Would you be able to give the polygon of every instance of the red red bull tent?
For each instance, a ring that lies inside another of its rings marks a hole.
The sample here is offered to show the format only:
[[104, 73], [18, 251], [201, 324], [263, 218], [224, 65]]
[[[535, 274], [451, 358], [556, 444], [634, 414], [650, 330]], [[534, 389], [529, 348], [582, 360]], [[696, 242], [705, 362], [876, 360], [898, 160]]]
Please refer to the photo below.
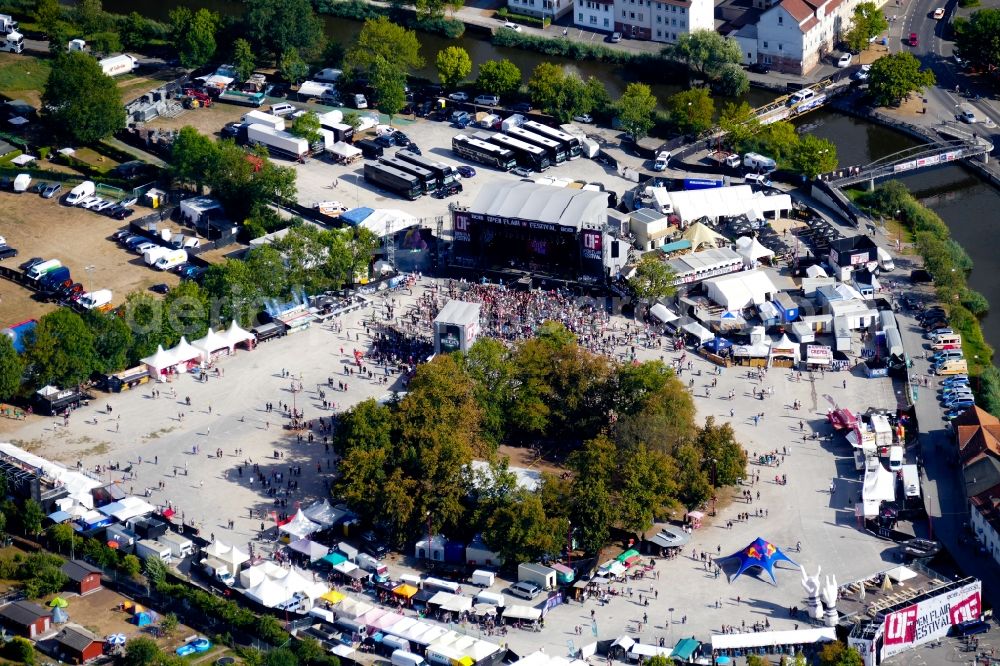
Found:
[[730, 579], [730, 583], [747, 570], [755, 567], [760, 568], [767, 572], [775, 585], [774, 566], [778, 561], [787, 561], [795, 567], [799, 566], [784, 554], [778, 547], [761, 538], [757, 539], [743, 549], [725, 559], [738, 559], [739, 565], [737, 572]]

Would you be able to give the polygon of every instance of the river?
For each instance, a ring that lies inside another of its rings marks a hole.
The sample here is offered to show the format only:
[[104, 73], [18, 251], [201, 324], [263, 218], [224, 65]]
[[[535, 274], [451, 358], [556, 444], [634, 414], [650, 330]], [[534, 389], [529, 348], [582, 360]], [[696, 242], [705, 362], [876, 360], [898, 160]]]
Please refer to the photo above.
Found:
[[[919, 200], [937, 213], [948, 226], [954, 239], [966, 250], [975, 265], [968, 281], [970, 287], [982, 293], [994, 308], [1000, 307], [1000, 282], [993, 277], [1000, 271], [1000, 257], [989, 240], [997, 231], [993, 228], [1000, 205], [1000, 192], [960, 166], [947, 166], [916, 173], [901, 180]], [[831, 140], [837, 145], [841, 165], [862, 165], [918, 144], [914, 139], [877, 124], [827, 111], [810, 113], [802, 120], [815, 135]], [[988, 344], [1000, 350], [1000, 313], [982, 319], [983, 332]]]
[[[914, 195], [939, 214], [949, 227], [954, 238], [966, 249], [975, 266], [969, 278], [969, 286], [982, 293], [994, 307], [1000, 307], [1000, 281], [990, 278], [1000, 270], [1000, 255], [982, 239], [992, 238], [992, 213], [1000, 209], [1000, 193], [959, 166], [950, 166], [923, 172], [901, 179]], [[584, 77], [595, 76], [605, 84], [612, 99], [618, 98], [630, 76], [628, 71], [605, 63], [557, 58], [523, 50], [495, 47], [481, 35], [470, 32], [456, 40], [423, 33], [419, 34], [425, 66], [415, 74], [432, 80], [436, 78], [433, 64], [436, 53], [447, 46], [458, 45], [467, 50], [475, 66], [498, 57], [507, 58], [520, 68], [525, 77], [542, 61], [558, 64]], [[827, 111], [810, 113], [797, 124], [806, 124], [815, 135], [832, 140], [837, 146], [841, 165], [862, 165], [912, 146], [918, 142], [909, 137], [876, 124]], [[241, 15], [243, 4], [235, 0], [199, 0], [194, 2], [135, 0], [105, 0], [103, 6], [107, 11], [119, 13], [138, 11], [154, 19], [167, 20], [169, 11], [180, 4], [196, 8], [204, 7], [225, 15]], [[323, 16], [326, 36], [346, 46], [352, 42], [362, 27], [360, 22]], [[1000, 315], [986, 316], [982, 322], [985, 338], [995, 348], [1000, 349]], [[650, 85], [660, 102], [683, 89], [683, 85], [658, 82]], [[754, 106], [762, 105], [775, 97], [768, 91], [752, 89], [744, 98]], [[718, 108], [726, 100], [717, 100]]]

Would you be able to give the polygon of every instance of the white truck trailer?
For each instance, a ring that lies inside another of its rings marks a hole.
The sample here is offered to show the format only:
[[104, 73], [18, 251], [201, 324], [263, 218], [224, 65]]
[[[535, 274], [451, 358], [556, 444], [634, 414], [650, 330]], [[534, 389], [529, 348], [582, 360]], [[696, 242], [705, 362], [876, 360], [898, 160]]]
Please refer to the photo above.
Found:
[[260, 124], [250, 124], [247, 129], [247, 142], [252, 145], [263, 145], [267, 147], [271, 156], [276, 156], [299, 161], [304, 159], [309, 154], [309, 146], [306, 139], [295, 136], [287, 132], [276, 130], [269, 126]]

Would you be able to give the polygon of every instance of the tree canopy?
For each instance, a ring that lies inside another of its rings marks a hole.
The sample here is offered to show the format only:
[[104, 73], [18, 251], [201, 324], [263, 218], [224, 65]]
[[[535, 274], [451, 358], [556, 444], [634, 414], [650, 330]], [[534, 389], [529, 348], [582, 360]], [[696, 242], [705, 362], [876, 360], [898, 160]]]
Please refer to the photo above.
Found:
[[119, 89], [112, 78], [104, 74], [98, 62], [88, 54], [78, 51], [58, 54], [52, 65], [42, 97], [43, 106], [42, 115], [57, 134], [83, 144], [93, 143], [125, 128], [126, 115]]
[[645, 137], [653, 126], [653, 116], [657, 103], [657, 98], [653, 95], [649, 86], [642, 83], [629, 83], [616, 104], [616, 109], [619, 121], [624, 129], [637, 140]]
[[703, 80], [712, 81], [720, 76], [726, 64], [739, 64], [742, 60], [741, 48], [734, 39], [724, 37], [714, 30], [701, 29], [679, 34], [676, 44], [664, 48], [664, 54], [683, 62]]
[[905, 97], [914, 92], [920, 92], [936, 83], [936, 77], [931, 69], [922, 69], [920, 61], [907, 50], [884, 56], [873, 63], [869, 75], [868, 84], [869, 92], [879, 106], [897, 106]]
[[485, 92], [500, 96], [507, 95], [516, 92], [520, 86], [522, 76], [518, 66], [506, 59], [488, 60], [480, 65], [476, 82], [476, 87]]
[[853, 9], [853, 26], [844, 34], [844, 40], [852, 51], [859, 52], [868, 47], [870, 39], [876, 37], [888, 29], [889, 24], [880, 6], [873, 2], [862, 2]]
[[439, 51], [436, 57], [436, 66], [440, 83], [447, 89], [453, 89], [468, 77], [472, 69], [472, 63], [468, 53], [464, 48], [456, 46], [449, 46]]
[[272, 55], [276, 64], [281, 62], [282, 57], [289, 49], [296, 49], [301, 54], [312, 54], [322, 46], [323, 38], [322, 25], [309, 0], [245, 0], [246, 11], [243, 18], [247, 34], [256, 47]]
[[1000, 63], [1000, 9], [994, 8], [985, 8], [973, 12], [969, 19], [955, 19], [954, 28], [956, 35], [956, 45], [963, 57], [979, 67], [985, 69], [990, 69]]
[[528, 83], [528, 88], [532, 101], [546, 112], [563, 122], [568, 122], [574, 117], [596, 111], [605, 112], [608, 96], [602, 83], [593, 77], [585, 82], [575, 73], [566, 73], [562, 66], [544, 62], [536, 66]]
[[367, 20], [357, 38], [345, 55], [344, 64], [345, 73], [352, 75], [369, 72], [379, 58], [390, 65], [396, 70], [405, 74], [423, 66], [424, 61], [420, 53], [420, 45], [415, 32], [398, 25], [385, 16]]
[[670, 96], [666, 101], [666, 107], [672, 122], [680, 133], [697, 135], [713, 127], [715, 109], [714, 102], [707, 88], [700, 87], [685, 90]]
[[629, 281], [630, 285], [640, 299], [652, 302], [671, 295], [676, 291], [673, 282], [677, 277], [663, 259], [655, 253], [646, 253], [640, 260], [634, 275]]
[[173, 44], [177, 49], [180, 62], [186, 68], [198, 68], [211, 61], [217, 49], [216, 36], [220, 23], [219, 15], [206, 9], [200, 9], [195, 12], [185, 6], [180, 6], [170, 12]]
[[12, 340], [6, 335], [0, 335], [0, 401], [8, 400], [16, 394], [21, 386], [25, 370], [25, 362], [15, 349]]

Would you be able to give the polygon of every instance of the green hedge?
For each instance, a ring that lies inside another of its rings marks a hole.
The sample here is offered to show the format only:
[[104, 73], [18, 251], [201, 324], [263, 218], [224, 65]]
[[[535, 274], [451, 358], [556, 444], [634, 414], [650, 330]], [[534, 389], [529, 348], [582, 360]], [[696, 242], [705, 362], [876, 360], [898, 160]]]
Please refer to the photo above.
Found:
[[517, 13], [510, 12], [505, 6], [496, 11], [496, 16], [512, 22], [529, 26], [543, 28], [548, 27], [551, 23], [550, 18], [540, 18]]
[[594, 60], [619, 65], [632, 65], [658, 68], [661, 78], [664, 73], [662, 69], [664, 65], [675, 67], [676, 63], [658, 54], [648, 53], [633, 53], [607, 47], [603, 45], [575, 41], [562, 38], [551, 38], [525, 34], [510, 30], [497, 30], [493, 36], [492, 43], [497, 46], [523, 49], [537, 52], [552, 56], [559, 56], [577, 60]]

